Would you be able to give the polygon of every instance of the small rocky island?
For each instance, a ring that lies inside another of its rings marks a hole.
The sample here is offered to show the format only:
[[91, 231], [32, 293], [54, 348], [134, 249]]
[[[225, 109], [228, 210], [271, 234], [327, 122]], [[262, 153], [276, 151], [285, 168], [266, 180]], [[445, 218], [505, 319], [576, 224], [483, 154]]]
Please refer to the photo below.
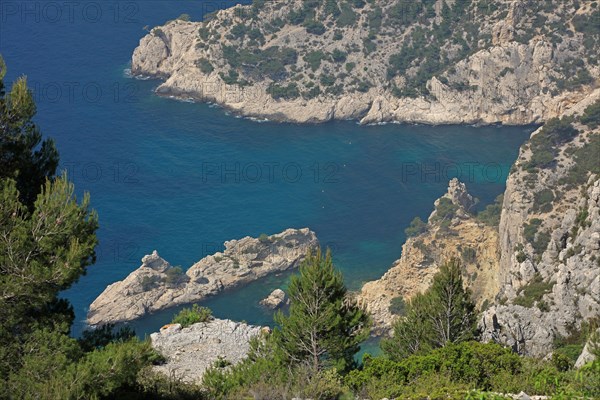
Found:
[[103, 324], [130, 321], [154, 312], [175, 306], [199, 301], [228, 289], [235, 288], [273, 273], [296, 268], [304, 258], [308, 249], [316, 248], [319, 244], [316, 234], [307, 228], [301, 229], [288, 229], [280, 233], [269, 236], [263, 234], [258, 238], [246, 237], [225, 242], [225, 250], [205, 257], [193, 265], [185, 272], [179, 267], [172, 266], [155, 251], [142, 259], [142, 265], [123, 280], [111, 284], [94, 300], [89, 309], [87, 323], [92, 326]]

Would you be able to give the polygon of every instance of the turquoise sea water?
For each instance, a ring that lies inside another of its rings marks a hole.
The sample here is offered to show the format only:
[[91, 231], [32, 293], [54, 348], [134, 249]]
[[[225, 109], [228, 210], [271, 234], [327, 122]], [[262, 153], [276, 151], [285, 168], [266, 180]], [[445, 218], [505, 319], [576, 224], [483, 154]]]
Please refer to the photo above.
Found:
[[[187, 267], [205, 255], [221, 249], [224, 240], [281, 231], [288, 227], [309, 227], [316, 232], [322, 244], [332, 248], [337, 266], [343, 270], [348, 287], [358, 289], [363, 281], [379, 278], [399, 256], [404, 239], [403, 230], [416, 215], [424, 218], [431, 212], [433, 201], [444, 193], [449, 179], [458, 175], [484, 205], [503, 191], [506, 176], [522, 142], [528, 137], [532, 128], [447, 126], [437, 127], [401, 125], [359, 126], [352, 121], [305, 126], [291, 124], [257, 123], [229, 115], [220, 108], [156, 97], [152, 92], [159, 82], [130, 79], [126, 72], [131, 53], [144, 33], [143, 26], [155, 26], [186, 12], [198, 19], [204, 12], [233, 3], [220, 2], [174, 1], [136, 1], [59, 3], [26, 1], [22, 2], [3, 2], [0, 17], [0, 50], [9, 68], [7, 81], [25, 73], [38, 101], [38, 122], [44, 134], [54, 137], [61, 154], [61, 167], [68, 171], [79, 193], [89, 191], [100, 218], [98, 261], [79, 282], [63, 294], [73, 303], [77, 318], [74, 334], [80, 333], [89, 303], [109, 284], [123, 278], [140, 265], [141, 257], [155, 249], [172, 264]], [[271, 315], [260, 308], [257, 302], [275, 288], [285, 285], [287, 275], [271, 277], [205, 302], [217, 316], [264, 324], [271, 323]], [[153, 331], [170, 320], [173, 309], [134, 323], [139, 334]]]

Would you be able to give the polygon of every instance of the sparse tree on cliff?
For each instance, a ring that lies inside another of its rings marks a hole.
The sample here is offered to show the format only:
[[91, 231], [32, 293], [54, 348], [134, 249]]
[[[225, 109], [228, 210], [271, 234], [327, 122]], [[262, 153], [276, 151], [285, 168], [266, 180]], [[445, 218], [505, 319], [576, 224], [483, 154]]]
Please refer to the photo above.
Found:
[[290, 300], [289, 316], [279, 312], [274, 318], [280, 327], [274, 331], [274, 340], [286, 359], [293, 364], [305, 364], [315, 373], [327, 367], [334, 367], [341, 371], [349, 370], [354, 364], [353, 356], [359, 349], [360, 343], [368, 337], [369, 327], [369, 316], [348, 297], [341, 273], [334, 268], [329, 250], [324, 257], [319, 249], [315, 254], [309, 252], [301, 266], [299, 275], [293, 276], [290, 283], [288, 293]]

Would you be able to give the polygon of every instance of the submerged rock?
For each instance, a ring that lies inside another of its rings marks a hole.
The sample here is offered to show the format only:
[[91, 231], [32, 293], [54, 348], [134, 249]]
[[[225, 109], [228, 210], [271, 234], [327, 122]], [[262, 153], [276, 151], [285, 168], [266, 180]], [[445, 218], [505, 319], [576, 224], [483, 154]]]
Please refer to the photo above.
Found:
[[88, 317], [88, 324], [95, 325], [133, 320], [154, 312], [177, 305], [193, 303], [226, 290], [251, 282], [272, 273], [284, 271], [297, 267], [304, 258], [307, 250], [319, 246], [315, 232], [305, 229], [290, 229], [278, 234], [256, 238], [247, 237], [225, 242], [225, 250], [205, 257], [193, 265], [185, 273], [181, 268], [173, 267], [155, 251], [142, 259], [142, 265], [122, 281], [115, 282], [107, 287], [90, 306]]

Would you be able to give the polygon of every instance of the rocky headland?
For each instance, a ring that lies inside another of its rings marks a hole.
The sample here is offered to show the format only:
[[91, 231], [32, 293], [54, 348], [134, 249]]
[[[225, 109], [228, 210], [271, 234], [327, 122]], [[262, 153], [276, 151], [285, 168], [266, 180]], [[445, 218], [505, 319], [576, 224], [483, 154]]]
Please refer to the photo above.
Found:
[[450, 181], [447, 193], [435, 202], [434, 209], [427, 222], [420, 226], [403, 246], [402, 255], [380, 279], [365, 284], [357, 296], [359, 303], [364, 305], [373, 316], [373, 333], [379, 335], [389, 333], [394, 322], [398, 316], [392, 312], [391, 305], [393, 299], [400, 297], [406, 302], [415, 294], [425, 291], [429, 286], [440, 265], [451, 257], [459, 257], [464, 268], [463, 277], [472, 291], [478, 306], [492, 302], [499, 289], [496, 277], [499, 273], [498, 248], [498, 235], [494, 228], [477, 219], [471, 212], [475, 200], [468, 192], [465, 184], [454, 179]]
[[250, 5], [238, 5], [206, 15], [204, 22], [191, 22], [186, 15], [149, 31], [132, 54], [132, 75], [161, 78], [164, 82], [156, 89], [157, 94], [216, 103], [244, 116], [302, 123], [328, 121], [334, 119], [355, 119], [362, 123], [399, 122], [437, 124], [522, 124], [541, 123], [559, 115], [587, 95], [600, 75], [597, 59], [600, 44], [586, 33], [598, 18], [598, 11], [588, 2], [506, 0], [495, 2], [493, 7], [485, 2], [468, 1], [400, 2], [394, 0], [337, 2], [325, 1], [255, 1]]
[[246, 237], [225, 242], [225, 250], [205, 257], [185, 271], [178, 267], [174, 267], [158, 255], [156, 251], [142, 259], [142, 265], [123, 280], [109, 285], [90, 305], [87, 322], [92, 325], [130, 321], [154, 312], [178, 305], [193, 303], [226, 290], [234, 288], [258, 279], [270, 274], [296, 268], [304, 258], [308, 250], [318, 247], [318, 240], [315, 233], [306, 228], [301, 229], [288, 229], [280, 233], [269, 236], [263, 234], [258, 238]]
[[[465, 283], [471, 288], [483, 314], [479, 324], [483, 340], [492, 340], [511, 347], [519, 353], [543, 358], [551, 353], [556, 341], [576, 335], [585, 323], [593, 323], [600, 314], [600, 89], [596, 89], [583, 100], [565, 110], [560, 119], [551, 120], [533, 133], [530, 140], [522, 146], [519, 156], [511, 170], [502, 202], [488, 208], [488, 215], [496, 206], [498, 215], [495, 222], [481, 213], [473, 216], [466, 207], [471, 201], [462, 184], [452, 180], [448, 192], [435, 205], [435, 209], [427, 223], [411, 224], [413, 234], [404, 245], [401, 257], [381, 279], [365, 284], [357, 298], [374, 314], [376, 334], [389, 332], [396, 317], [389, 309], [393, 299], [399, 297], [406, 299], [427, 288], [440, 263], [452, 256], [459, 256], [464, 266]], [[444, 216], [452, 218], [439, 219], [441, 205]]]

